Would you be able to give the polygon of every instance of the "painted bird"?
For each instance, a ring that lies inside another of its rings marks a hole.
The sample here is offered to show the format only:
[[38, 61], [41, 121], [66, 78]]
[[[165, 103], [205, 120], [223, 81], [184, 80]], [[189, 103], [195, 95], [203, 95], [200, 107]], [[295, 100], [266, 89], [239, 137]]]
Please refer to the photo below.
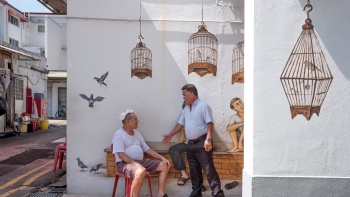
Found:
[[79, 94], [81, 97], [89, 102], [89, 107], [94, 107], [94, 105], [93, 105], [95, 101], [102, 102], [100, 101], [104, 100], [104, 97], [97, 96], [96, 98], [93, 98], [93, 94], [91, 94], [90, 98], [88, 97], [84, 94]]
[[96, 80], [100, 85], [104, 85], [107, 86], [105, 82], [104, 84], [104, 81], [108, 75], [109, 71], [107, 71], [107, 72], [100, 77], [101, 78], [95, 77], [94, 76], [94, 80]]
[[96, 174], [98, 170], [102, 164], [101, 162], [100, 164], [94, 165], [91, 167], [90, 172], [90, 174], [93, 170]]
[[83, 168], [88, 168], [80, 159], [80, 158], [75, 159], [78, 160], [78, 166], [83, 170], [85, 169]]

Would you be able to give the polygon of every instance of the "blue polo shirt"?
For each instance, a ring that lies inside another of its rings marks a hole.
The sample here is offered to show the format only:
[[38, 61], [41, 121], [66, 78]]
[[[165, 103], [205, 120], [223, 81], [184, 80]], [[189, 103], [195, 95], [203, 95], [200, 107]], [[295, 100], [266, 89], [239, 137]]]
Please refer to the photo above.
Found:
[[179, 120], [180, 121], [177, 122], [185, 127], [185, 131], [186, 137], [190, 140], [196, 139], [197, 138], [207, 133], [208, 124], [209, 122], [213, 122], [212, 111], [209, 105], [202, 101], [198, 98], [192, 105], [192, 109], [190, 112], [190, 108], [188, 104], [186, 107], [185, 107]]

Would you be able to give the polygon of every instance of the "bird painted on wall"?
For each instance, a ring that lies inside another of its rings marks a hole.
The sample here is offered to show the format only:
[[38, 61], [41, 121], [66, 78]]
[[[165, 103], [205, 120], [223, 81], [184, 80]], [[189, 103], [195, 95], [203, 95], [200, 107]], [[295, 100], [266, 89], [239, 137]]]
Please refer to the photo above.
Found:
[[107, 77], [109, 72], [108, 70], [107, 72], [100, 77], [101, 78], [95, 77], [94, 76], [94, 80], [95, 80], [101, 85], [99, 86], [103, 85], [107, 86], [106, 82], [105, 84], [104, 81]]
[[83, 170], [85, 169], [83, 168], [88, 168], [80, 159], [80, 158], [75, 159], [78, 161], [78, 166]]
[[100, 164], [94, 165], [91, 167], [90, 172], [90, 174], [93, 170], [96, 174], [102, 164], [101, 162]]
[[94, 105], [94, 101], [95, 103], [96, 101], [100, 102], [105, 99], [104, 98], [104, 97], [97, 96], [96, 98], [93, 98], [93, 94], [92, 93], [90, 97], [88, 97], [84, 94], [79, 94], [82, 98], [88, 101], [89, 105], [89, 107], [94, 107], [93, 103]]

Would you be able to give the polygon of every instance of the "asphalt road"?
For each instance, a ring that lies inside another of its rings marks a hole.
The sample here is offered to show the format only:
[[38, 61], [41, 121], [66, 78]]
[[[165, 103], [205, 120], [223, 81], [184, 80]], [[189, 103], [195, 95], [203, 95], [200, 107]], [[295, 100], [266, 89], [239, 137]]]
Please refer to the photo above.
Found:
[[61, 143], [66, 135], [66, 129], [65, 122], [55, 122], [50, 123], [50, 128], [47, 130], [41, 130], [30, 133], [21, 133], [21, 135], [0, 137], [0, 197], [19, 197], [30, 196], [31, 193], [39, 191], [47, 185], [54, 182], [65, 173], [65, 164], [63, 164], [63, 168], [55, 173], [52, 172], [54, 154], [56, 146]]

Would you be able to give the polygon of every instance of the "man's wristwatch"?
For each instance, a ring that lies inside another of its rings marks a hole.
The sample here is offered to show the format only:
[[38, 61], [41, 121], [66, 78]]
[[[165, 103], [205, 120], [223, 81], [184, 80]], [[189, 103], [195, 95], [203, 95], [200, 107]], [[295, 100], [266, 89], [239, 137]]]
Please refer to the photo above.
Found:
[[210, 138], [205, 139], [209, 142], [213, 142], [213, 140], [214, 139]]

